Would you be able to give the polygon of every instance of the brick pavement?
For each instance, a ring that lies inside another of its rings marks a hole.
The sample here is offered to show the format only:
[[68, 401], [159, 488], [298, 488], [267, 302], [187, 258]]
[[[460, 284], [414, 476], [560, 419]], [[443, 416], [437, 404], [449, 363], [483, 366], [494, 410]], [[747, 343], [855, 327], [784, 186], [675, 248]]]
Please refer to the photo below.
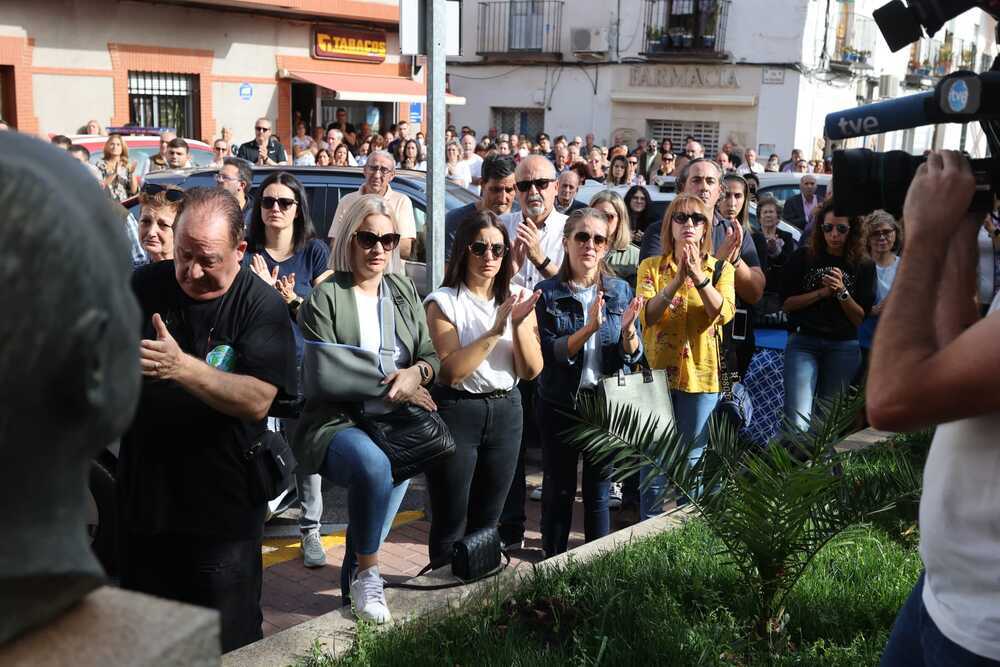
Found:
[[[327, 566], [308, 570], [302, 563], [297, 540], [265, 540], [265, 569], [263, 579], [262, 607], [264, 618], [263, 630], [266, 636], [342, 607], [339, 584], [341, 565], [344, 553], [343, 535], [323, 536], [327, 557]], [[419, 512], [406, 512], [397, 517], [397, 525], [391, 530], [380, 554], [381, 572], [387, 581], [403, 581], [415, 575], [428, 561], [427, 545], [429, 522]], [[527, 500], [525, 549], [512, 553], [512, 567], [524, 562], [538, 562], [542, 557], [539, 525], [541, 502]], [[583, 544], [582, 501], [578, 495], [574, 509], [574, 520], [569, 542], [570, 549]], [[541, 483], [540, 466], [530, 464], [530, 458], [527, 468], [528, 491]], [[612, 530], [625, 527], [627, 518], [612, 512]]]

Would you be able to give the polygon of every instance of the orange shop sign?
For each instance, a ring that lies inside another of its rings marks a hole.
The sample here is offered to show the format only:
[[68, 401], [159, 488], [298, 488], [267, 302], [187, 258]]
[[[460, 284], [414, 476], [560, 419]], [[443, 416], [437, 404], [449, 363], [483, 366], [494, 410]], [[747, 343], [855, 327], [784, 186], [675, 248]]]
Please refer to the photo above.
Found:
[[385, 60], [387, 53], [386, 32], [381, 30], [372, 30], [331, 26], [318, 26], [313, 29], [313, 57], [317, 59], [340, 60], [373, 63], [380, 63]]

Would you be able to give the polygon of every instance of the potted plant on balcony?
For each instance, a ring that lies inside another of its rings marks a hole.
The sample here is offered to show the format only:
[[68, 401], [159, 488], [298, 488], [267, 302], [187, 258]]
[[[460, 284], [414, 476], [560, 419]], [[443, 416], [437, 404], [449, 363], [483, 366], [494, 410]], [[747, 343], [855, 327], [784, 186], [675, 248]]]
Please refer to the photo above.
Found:
[[661, 40], [662, 36], [662, 31], [658, 28], [650, 25], [647, 30], [647, 53], [657, 53], [663, 51]]
[[930, 61], [926, 58], [916, 70], [916, 74], [920, 76], [925, 77], [930, 76], [931, 72]]
[[716, 44], [717, 14], [713, 11], [706, 16], [706, 21], [701, 34], [701, 44], [704, 49], [709, 50], [714, 50]]
[[664, 36], [664, 40], [669, 43], [669, 47], [676, 49], [683, 48], [683, 43], [684, 29], [675, 27], [670, 29], [668, 34]]
[[689, 32], [685, 31], [682, 35], [682, 44], [683, 48], [688, 49], [692, 48], [694, 41], [694, 36]]
[[858, 54], [858, 62], [865, 64], [869, 64], [870, 60], [872, 54], [870, 50], [861, 50], [857, 52]]
[[851, 63], [857, 62], [859, 59], [859, 54], [853, 47], [847, 46], [842, 47], [842, 52], [841, 56], [842, 62]]

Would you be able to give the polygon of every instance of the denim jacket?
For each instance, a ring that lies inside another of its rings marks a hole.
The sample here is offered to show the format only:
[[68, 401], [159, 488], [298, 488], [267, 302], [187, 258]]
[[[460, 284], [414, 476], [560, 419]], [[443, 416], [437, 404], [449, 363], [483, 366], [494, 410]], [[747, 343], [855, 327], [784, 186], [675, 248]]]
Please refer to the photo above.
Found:
[[[555, 277], [540, 282], [534, 287], [543, 294], [536, 304], [536, 315], [540, 333], [544, 367], [538, 381], [538, 393], [544, 400], [565, 406], [573, 406], [579, 389], [584, 361], [584, 353], [582, 349], [571, 359], [568, 353], [569, 336], [584, 326], [584, 308], [566, 284]], [[603, 281], [604, 301], [604, 321], [597, 334], [601, 376], [614, 374], [639, 361], [643, 355], [638, 317], [635, 321], [640, 346], [634, 354], [625, 354], [621, 339], [621, 326], [622, 316], [633, 296], [633, 290], [627, 282], [619, 278], [605, 277]]]

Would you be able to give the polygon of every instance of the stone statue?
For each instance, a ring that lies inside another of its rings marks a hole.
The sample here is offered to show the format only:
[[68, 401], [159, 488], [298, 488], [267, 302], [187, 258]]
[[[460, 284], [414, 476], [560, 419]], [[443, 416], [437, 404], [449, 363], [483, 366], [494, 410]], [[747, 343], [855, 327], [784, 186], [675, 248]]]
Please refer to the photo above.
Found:
[[3, 532], [0, 554], [0, 645], [55, 618], [103, 583], [105, 574], [91, 552], [85, 526], [89, 461], [101, 448], [117, 439], [132, 419], [140, 389], [139, 350], [139, 310], [130, 288], [131, 269], [126, 234], [112, 203], [87, 171], [66, 153], [39, 139], [11, 132], [0, 134], [0, 357], [0, 513]]

